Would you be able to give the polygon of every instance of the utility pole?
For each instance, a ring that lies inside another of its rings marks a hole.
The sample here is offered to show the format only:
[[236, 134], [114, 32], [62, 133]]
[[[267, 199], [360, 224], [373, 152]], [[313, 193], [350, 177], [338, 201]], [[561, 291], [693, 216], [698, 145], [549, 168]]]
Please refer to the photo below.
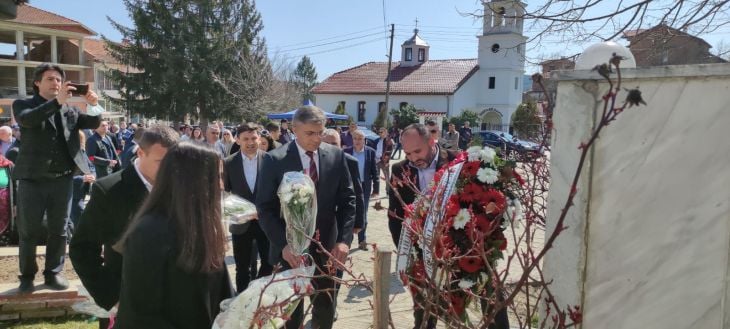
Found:
[[388, 119], [387, 121], [388, 115], [389, 104], [390, 84], [391, 77], [392, 57], [393, 50], [394, 32], [394, 24], [391, 24], [390, 45], [389, 53], [388, 58], [389, 59], [388, 64], [388, 70], [386, 78], [385, 106], [383, 110], [385, 111], [386, 119], [384, 124], [386, 129], [388, 129]]

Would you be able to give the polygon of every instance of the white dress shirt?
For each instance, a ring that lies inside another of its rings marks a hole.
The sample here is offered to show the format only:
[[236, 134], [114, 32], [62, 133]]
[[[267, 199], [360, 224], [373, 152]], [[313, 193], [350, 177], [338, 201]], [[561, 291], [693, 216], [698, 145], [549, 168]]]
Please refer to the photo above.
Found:
[[435, 154], [434, 158], [431, 163], [428, 167], [423, 169], [417, 168], [418, 172], [419, 184], [419, 190], [423, 193], [427, 192], [427, 189], [430, 183], [433, 179], [435, 175], [437, 162], [439, 157], [440, 150], [439, 147], [436, 147]]
[[258, 152], [252, 157], [254, 158], [249, 158], [245, 153], [241, 152], [242, 158], [243, 170], [246, 182], [249, 188], [252, 193], [254, 191], [257, 177], [258, 165], [258, 158], [259, 154]]
[[[306, 174], [311, 176], [310, 173], [310, 158], [306, 153], [307, 151], [301, 147], [298, 143], [295, 143], [298, 149], [300, 157], [304, 171]], [[319, 178], [321, 172], [320, 167], [318, 152], [318, 150], [314, 152], [313, 156], [315, 163], [316, 167], [318, 176]]]
[[151, 191], [152, 187], [153, 187], [151, 183], [144, 177], [144, 175], [140, 172], [138, 163], [139, 161], [138, 157], [137, 159], [134, 160], [133, 165], [136, 171], [136, 172], [148, 191], [148, 192]]

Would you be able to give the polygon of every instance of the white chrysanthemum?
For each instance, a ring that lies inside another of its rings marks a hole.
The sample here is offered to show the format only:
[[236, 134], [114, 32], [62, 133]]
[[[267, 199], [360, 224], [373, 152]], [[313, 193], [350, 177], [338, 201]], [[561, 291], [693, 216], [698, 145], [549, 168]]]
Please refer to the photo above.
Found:
[[457, 214], [454, 218], [453, 227], [456, 229], [464, 229], [465, 225], [468, 223], [471, 218], [471, 215], [467, 209], [461, 208]]
[[487, 163], [492, 163], [494, 162], [494, 158], [496, 155], [496, 153], [492, 148], [488, 147], [484, 147], [479, 153], [479, 157], [482, 162]]
[[294, 194], [290, 192], [286, 192], [282, 194], [281, 198], [285, 203], [289, 203], [293, 197], [294, 195]]
[[498, 173], [496, 170], [489, 168], [480, 168], [477, 172], [477, 178], [480, 182], [488, 184], [492, 184], [496, 182], [498, 179]]
[[460, 280], [458, 286], [462, 289], [469, 289], [475, 285], [475, 282], [465, 278], [464, 278]]
[[479, 160], [481, 155], [482, 147], [478, 146], [472, 146], [467, 149], [468, 159], [470, 161], [475, 161]]

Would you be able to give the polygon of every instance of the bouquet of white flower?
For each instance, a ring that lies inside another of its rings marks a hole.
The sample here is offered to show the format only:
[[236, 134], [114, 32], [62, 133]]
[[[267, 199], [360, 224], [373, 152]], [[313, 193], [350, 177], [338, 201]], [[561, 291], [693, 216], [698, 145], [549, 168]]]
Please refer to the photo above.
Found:
[[296, 308], [304, 295], [313, 292], [310, 278], [314, 274], [315, 266], [310, 266], [293, 269], [278, 273], [252, 281], [246, 289], [236, 297], [221, 302], [221, 312], [215, 319], [212, 329], [236, 329], [267, 328], [277, 329], [283, 327], [286, 318], [290, 316]]
[[242, 224], [258, 218], [256, 206], [252, 203], [232, 193], [225, 193], [223, 200], [222, 198], [223, 210], [223, 219], [230, 224]]
[[313, 182], [310, 177], [300, 172], [288, 172], [284, 174], [281, 184], [278, 189], [278, 194], [281, 204], [281, 210], [286, 223], [286, 236], [287, 242], [293, 252], [303, 256], [310, 244], [310, 238], [314, 235], [316, 222], [317, 210], [317, 200], [315, 187]]

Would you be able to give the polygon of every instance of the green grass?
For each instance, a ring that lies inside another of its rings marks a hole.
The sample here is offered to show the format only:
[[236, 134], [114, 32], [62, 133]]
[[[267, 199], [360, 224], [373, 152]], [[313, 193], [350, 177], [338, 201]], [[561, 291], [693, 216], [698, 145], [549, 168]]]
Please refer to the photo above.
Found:
[[96, 329], [99, 327], [97, 319], [84, 315], [73, 315], [64, 317], [41, 319], [32, 319], [16, 321], [4, 321], [0, 322], [0, 328], [5, 329], [5, 328], [22, 329]]

